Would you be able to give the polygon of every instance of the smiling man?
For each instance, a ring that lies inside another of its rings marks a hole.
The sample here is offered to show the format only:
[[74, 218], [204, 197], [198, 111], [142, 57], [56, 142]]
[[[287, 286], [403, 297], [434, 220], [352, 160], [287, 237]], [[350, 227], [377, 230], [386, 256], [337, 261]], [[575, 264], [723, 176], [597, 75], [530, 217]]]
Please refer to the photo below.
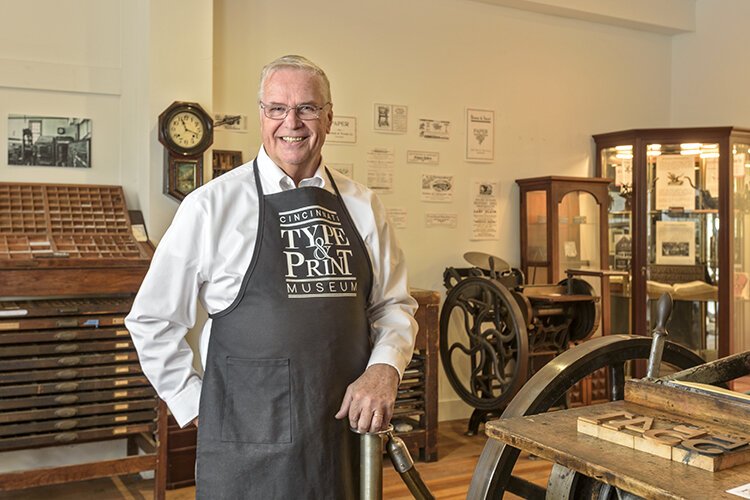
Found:
[[[266, 499], [284, 498], [345, 499], [357, 497], [357, 441], [349, 428], [373, 432], [385, 428], [391, 419], [399, 380], [412, 355], [416, 331], [416, 302], [409, 296], [404, 259], [380, 201], [369, 189], [324, 166], [321, 151], [332, 122], [333, 110], [329, 81], [322, 69], [301, 56], [285, 56], [266, 65], [261, 75], [258, 104], [263, 144], [255, 160], [225, 174], [187, 195], [159, 246], [126, 322], [138, 350], [142, 368], [181, 426], [198, 424], [197, 498]], [[184, 336], [195, 321], [197, 299], [210, 314], [199, 340], [203, 377], [192, 366], [193, 353]]]

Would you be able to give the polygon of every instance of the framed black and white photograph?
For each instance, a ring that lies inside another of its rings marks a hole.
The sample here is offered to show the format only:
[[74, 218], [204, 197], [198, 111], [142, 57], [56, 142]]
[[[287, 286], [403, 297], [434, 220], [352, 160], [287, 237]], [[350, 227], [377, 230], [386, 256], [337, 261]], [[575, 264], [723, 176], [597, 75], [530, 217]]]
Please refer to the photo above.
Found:
[[655, 233], [656, 237], [655, 260], [655, 264], [666, 264], [689, 265], [695, 264], [695, 238], [696, 226], [694, 221], [657, 221]]
[[84, 168], [91, 168], [91, 146], [92, 128], [90, 119], [82, 118], [56, 117], [33, 115], [9, 114], [8, 119], [8, 165]]

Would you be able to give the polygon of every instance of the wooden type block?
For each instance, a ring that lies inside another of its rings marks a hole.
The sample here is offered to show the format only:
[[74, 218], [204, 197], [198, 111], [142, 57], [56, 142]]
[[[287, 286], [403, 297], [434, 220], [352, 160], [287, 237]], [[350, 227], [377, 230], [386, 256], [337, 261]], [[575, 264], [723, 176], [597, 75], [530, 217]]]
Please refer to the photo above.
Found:
[[714, 472], [730, 468], [750, 462], [750, 447], [746, 446], [735, 451], [727, 451], [717, 455], [706, 455], [693, 450], [686, 449], [682, 446], [677, 446], [672, 448], [672, 460], [703, 469], [707, 471]]
[[598, 431], [599, 427], [596, 423], [592, 423], [582, 416], [577, 419], [577, 429], [579, 433], [585, 434], [594, 437], [598, 437]]
[[637, 415], [626, 412], [604, 414], [599, 416], [582, 416], [577, 418], [577, 432], [666, 459], [679, 462], [713, 472], [744, 464], [750, 463], [750, 440], [746, 437], [731, 436], [715, 432], [709, 434], [709, 430], [690, 423], [662, 419], [656, 420], [651, 417]]
[[624, 429], [620, 430], [609, 428], [605, 426], [599, 426], [598, 438], [623, 446], [630, 448], [634, 448], [634, 439], [637, 433]]

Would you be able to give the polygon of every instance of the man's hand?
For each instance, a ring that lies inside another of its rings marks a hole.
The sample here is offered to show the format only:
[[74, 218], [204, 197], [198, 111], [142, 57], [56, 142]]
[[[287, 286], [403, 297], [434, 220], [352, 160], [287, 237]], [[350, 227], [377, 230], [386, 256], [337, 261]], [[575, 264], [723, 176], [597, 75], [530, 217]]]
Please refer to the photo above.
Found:
[[391, 419], [399, 382], [399, 374], [395, 368], [386, 364], [373, 364], [359, 378], [349, 385], [344, 396], [341, 407], [335, 417], [339, 419], [349, 418], [350, 426], [360, 432], [377, 432], [386, 428]]
[[199, 423], [199, 417], [195, 417], [192, 421], [191, 424], [195, 426], [196, 427], [198, 427]]

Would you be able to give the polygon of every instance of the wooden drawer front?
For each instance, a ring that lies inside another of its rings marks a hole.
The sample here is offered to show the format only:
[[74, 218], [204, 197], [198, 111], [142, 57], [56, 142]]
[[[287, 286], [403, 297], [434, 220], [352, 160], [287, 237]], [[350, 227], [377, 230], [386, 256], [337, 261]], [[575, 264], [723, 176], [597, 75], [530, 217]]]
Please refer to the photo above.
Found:
[[0, 425], [0, 437], [17, 436], [28, 434], [37, 434], [42, 433], [84, 429], [93, 427], [116, 426], [121, 426], [125, 424], [150, 422], [154, 420], [156, 416], [156, 412], [152, 410], [150, 411], [136, 412], [117, 414], [98, 415], [89, 417], [54, 420], [38, 421], [12, 425]]
[[157, 396], [155, 392], [150, 386], [139, 388], [84, 392], [67, 394], [8, 399], [0, 399], [0, 411], [4, 411], [40, 407], [70, 405], [82, 403], [113, 401], [140, 398], [151, 396]]
[[189, 447], [195, 447], [197, 440], [197, 430], [194, 425], [191, 424], [183, 429], [179, 428], [170, 428], [169, 431], [168, 450], [176, 450]]
[[196, 449], [188, 447], [177, 450], [170, 450], [168, 456], [167, 465], [168, 463], [167, 478], [167, 489], [180, 488], [196, 484], [194, 474], [196, 458]]
[[57, 382], [37, 384], [30, 384], [7, 386], [0, 387], [0, 398], [41, 395], [82, 391], [100, 390], [127, 387], [149, 386], [149, 383], [145, 376], [138, 376], [134, 377], [129, 377], [102, 379], [83, 379], [61, 382]]
[[100, 328], [90, 329], [85, 329], [44, 330], [16, 331], [0, 331], [0, 345], [49, 342], [114, 339], [129, 339], [129, 332], [124, 328]]
[[90, 354], [85, 354], [74, 356], [53, 356], [37, 358], [28, 358], [0, 359], [0, 372], [5, 371], [29, 370], [78, 366], [91, 366], [104, 364], [123, 363], [130, 363], [139, 361], [135, 352], [124, 352], [122, 353]]
[[89, 314], [111, 314], [116, 313], [127, 314], [132, 306], [133, 296], [114, 297], [90, 298], [50, 299], [21, 301], [3, 301], [0, 305], [0, 313], [4, 317], [35, 317]]
[[91, 404], [85, 404], [73, 406], [67, 406], [60, 408], [31, 409], [23, 411], [4, 412], [0, 414], [0, 425], [11, 423], [16, 423], [34, 420], [54, 419], [58, 419], [96, 415], [107, 413], [124, 412], [131, 412], [151, 409], [156, 410], [157, 402], [153, 397], [148, 399], [132, 400]]
[[115, 427], [96, 428], [81, 430], [75, 430], [63, 432], [42, 434], [37, 434], [25, 436], [17, 436], [0, 439], [0, 451], [8, 451], [18, 449], [46, 446], [67, 444], [110, 439], [117, 439], [132, 434], [147, 433], [153, 433], [156, 425], [152, 422], [129, 425], [122, 425]]
[[140, 365], [136, 363], [132, 364], [95, 366], [91, 367], [68, 368], [53, 370], [35, 370], [3, 373], [0, 377], [0, 384], [17, 385], [30, 381], [42, 382], [59, 380], [61, 381], [88, 378], [137, 375], [142, 374]]
[[0, 331], [36, 330], [41, 329], [78, 328], [91, 328], [120, 326], [124, 325], [124, 320], [126, 313], [110, 315], [73, 316], [59, 317], [24, 318], [4, 319], [0, 320]]
[[0, 357], [5, 358], [65, 354], [91, 352], [99, 352], [120, 351], [133, 349], [133, 343], [128, 339], [120, 339], [122, 340], [106, 341], [74, 342], [69, 342], [57, 344], [51, 343], [44, 344], [44, 343], [25, 345], [17, 345], [5, 346], [0, 348]]

